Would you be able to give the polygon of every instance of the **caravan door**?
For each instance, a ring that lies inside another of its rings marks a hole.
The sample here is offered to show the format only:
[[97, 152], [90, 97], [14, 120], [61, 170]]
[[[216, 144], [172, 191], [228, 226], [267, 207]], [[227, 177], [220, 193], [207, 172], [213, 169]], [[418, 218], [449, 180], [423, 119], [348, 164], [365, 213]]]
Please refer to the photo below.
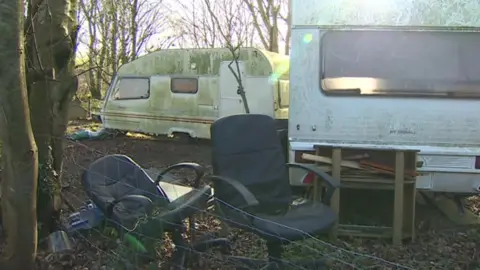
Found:
[[[245, 113], [244, 105], [241, 96], [237, 93], [238, 87], [238, 83], [234, 75], [230, 70], [228, 66], [230, 63], [230, 61], [226, 61], [221, 63], [219, 74], [219, 101], [219, 117], [223, 117], [231, 115], [241, 114]], [[239, 62], [239, 66], [241, 78], [245, 78], [244, 66], [244, 62]], [[233, 70], [236, 71], [236, 65], [235, 62], [232, 66]]]

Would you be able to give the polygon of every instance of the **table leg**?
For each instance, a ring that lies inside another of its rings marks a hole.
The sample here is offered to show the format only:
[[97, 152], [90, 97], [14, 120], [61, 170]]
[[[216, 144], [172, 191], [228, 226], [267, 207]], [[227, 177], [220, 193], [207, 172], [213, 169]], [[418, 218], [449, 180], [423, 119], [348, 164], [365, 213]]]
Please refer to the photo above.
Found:
[[[340, 148], [334, 148], [332, 154], [332, 177], [337, 180], [341, 181], [341, 169], [342, 153]], [[336, 212], [337, 216], [339, 219], [340, 205], [340, 189], [337, 189], [334, 193], [331, 200], [331, 208]], [[338, 236], [338, 223], [339, 225], [338, 218], [336, 223], [333, 227], [332, 227], [330, 235], [331, 240], [336, 240]]]
[[394, 206], [393, 229], [393, 245], [401, 245], [402, 241], [404, 208], [404, 179], [405, 163], [405, 159], [404, 152], [400, 151], [397, 151], [395, 161], [395, 173], [394, 196]]

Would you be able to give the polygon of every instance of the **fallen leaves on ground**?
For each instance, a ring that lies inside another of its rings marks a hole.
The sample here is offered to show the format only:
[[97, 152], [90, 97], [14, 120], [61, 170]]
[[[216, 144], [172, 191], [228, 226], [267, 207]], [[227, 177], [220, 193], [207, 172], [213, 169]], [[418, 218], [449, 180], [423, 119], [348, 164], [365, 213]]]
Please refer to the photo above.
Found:
[[[463, 227], [439, 226], [448, 222], [435, 208], [419, 211], [417, 224], [428, 222], [429, 226], [419, 226], [415, 242], [394, 248], [388, 240], [375, 240], [359, 238], [341, 238], [335, 243], [329, 243], [328, 240], [313, 239], [291, 245], [285, 252], [286, 256], [297, 257], [314, 257], [327, 256], [333, 263], [332, 269], [350, 269], [354, 268], [365, 269], [407, 269], [480, 269], [480, 227]], [[79, 182], [80, 175], [93, 160], [108, 154], [126, 154], [145, 168], [162, 168], [175, 163], [186, 161], [193, 161], [210, 168], [210, 149], [207, 143], [181, 143], [159, 138], [154, 139], [119, 137], [111, 140], [78, 142], [67, 142], [65, 146], [65, 170], [64, 185], [68, 187], [67, 192], [69, 201], [78, 208], [86, 198]], [[73, 252], [65, 254], [49, 254], [44, 250], [40, 250], [38, 256], [38, 269], [87, 269], [91, 270], [102, 269], [120, 269], [126, 256], [121, 250], [122, 246], [119, 242], [99, 231], [93, 236], [76, 239]], [[253, 234], [243, 233], [238, 236], [233, 248], [233, 254], [256, 257], [265, 257], [266, 249], [263, 240]], [[224, 261], [219, 253], [211, 252], [202, 256], [202, 263], [194, 269], [230, 269], [228, 263]], [[158, 257], [143, 269], [161, 269], [172, 248], [171, 243], [167, 239], [157, 252]], [[213, 217], [207, 217], [202, 220], [197, 220], [198, 231], [217, 231], [221, 224]], [[471, 209], [478, 212], [480, 208], [480, 201], [471, 199], [467, 202]]]

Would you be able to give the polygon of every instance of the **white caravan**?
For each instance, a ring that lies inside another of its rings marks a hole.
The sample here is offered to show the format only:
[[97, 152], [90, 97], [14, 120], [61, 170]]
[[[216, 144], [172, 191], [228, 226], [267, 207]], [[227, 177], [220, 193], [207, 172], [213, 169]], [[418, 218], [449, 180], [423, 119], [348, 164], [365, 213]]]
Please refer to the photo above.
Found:
[[[171, 49], [150, 53], [120, 67], [108, 91], [100, 116], [105, 128], [128, 131], [168, 135], [176, 133], [188, 134], [190, 137], [210, 139], [210, 125], [214, 120], [228, 115], [245, 113], [245, 109], [241, 96], [237, 93], [238, 83], [229, 66], [236, 72], [236, 64], [232, 63], [233, 55], [227, 48], [214, 48], [210, 49]], [[268, 115], [275, 118], [280, 128], [286, 128], [288, 115], [289, 79], [289, 57], [279, 54], [253, 48], [241, 48], [238, 52], [238, 62], [242, 83], [245, 90], [250, 112]]]
[[[417, 189], [421, 190], [462, 194], [480, 194], [480, 1], [476, 0], [322, 0], [291, 0], [292, 16], [292, 39], [291, 49], [289, 133], [290, 152], [289, 160], [300, 162], [299, 153], [313, 150], [315, 144], [343, 147], [399, 148], [420, 150], [419, 161], [423, 161], [422, 174], [417, 180]], [[290, 183], [299, 186], [303, 185], [302, 181]], [[290, 174], [300, 174], [293, 169]]]

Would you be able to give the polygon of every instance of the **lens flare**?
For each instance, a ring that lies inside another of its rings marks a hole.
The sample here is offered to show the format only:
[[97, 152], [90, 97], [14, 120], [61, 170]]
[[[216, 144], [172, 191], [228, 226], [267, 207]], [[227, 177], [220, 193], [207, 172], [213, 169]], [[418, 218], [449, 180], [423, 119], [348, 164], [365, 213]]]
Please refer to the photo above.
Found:
[[309, 34], [305, 34], [305, 36], [303, 38], [303, 42], [308, 44], [309, 43], [312, 41], [313, 37], [313, 36], [310, 32]]
[[279, 79], [283, 74], [287, 73], [289, 69], [289, 65], [286, 64], [282, 64], [277, 66], [272, 74], [271, 74], [269, 79], [270, 83], [272, 83]]

